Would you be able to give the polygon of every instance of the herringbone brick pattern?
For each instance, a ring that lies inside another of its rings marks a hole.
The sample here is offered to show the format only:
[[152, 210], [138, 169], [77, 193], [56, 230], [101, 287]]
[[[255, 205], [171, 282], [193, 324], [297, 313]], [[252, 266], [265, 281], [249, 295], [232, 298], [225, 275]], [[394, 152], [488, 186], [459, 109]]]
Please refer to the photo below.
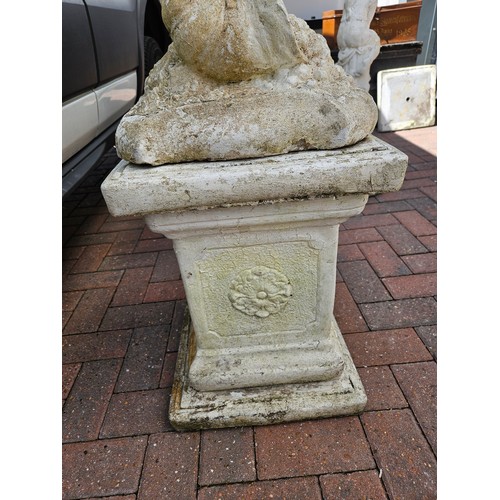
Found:
[[376, 135], [409, 154], [409, 168], [401, 191], [371, 197], [363, 213], [340, 227], [335, 315], [367, 391], [368, 403], [363, 415], [269, 426], [177, 433], [169, 425], [167, 411], [185, 302], [185, 297], [172, 241], [149, 231], [141, 218], [114, 218], [109, 215], [98, 186], [118, 160], [111, 149], [98, 169], [63, 205], [63, 298], [62, 302], [63, 410], [63, 499], [110, 498], [147, 500], [168, 499], [381, 499], [436, 499], [436, 127]]

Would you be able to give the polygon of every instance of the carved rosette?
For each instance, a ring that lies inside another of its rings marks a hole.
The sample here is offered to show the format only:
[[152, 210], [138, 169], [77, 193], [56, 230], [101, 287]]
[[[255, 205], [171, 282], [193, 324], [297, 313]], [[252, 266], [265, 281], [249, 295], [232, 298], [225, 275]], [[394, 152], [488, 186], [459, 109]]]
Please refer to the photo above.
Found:
[[239, 274], [237, 278], [232, 281], [228, 297], [234, 307], [238, 310], [250, 316], [255, 316], [263, 318], [278, 312], [285, 306], [292, 294], [292, 288], [288, 278], [283, 274], [273, 269], [263, 266], [258, 266], [251, 269], [245, 270]]

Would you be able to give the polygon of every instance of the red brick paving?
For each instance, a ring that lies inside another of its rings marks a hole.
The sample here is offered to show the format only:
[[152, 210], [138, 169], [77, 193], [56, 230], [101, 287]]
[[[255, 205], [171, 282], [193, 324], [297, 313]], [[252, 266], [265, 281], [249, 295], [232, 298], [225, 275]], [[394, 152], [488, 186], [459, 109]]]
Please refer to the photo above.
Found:
[[132, 391], [154, 389], [158, 388], [161, 376], [168, 339], [168, 331], [162, 326], [149, 327], [135, 328], [126, 355], [124, 356], [122, 368], [115, 388], [115, 392]]
[[202, 487], [199, 491], [198, 500], [233, 500], [238, 499], [251, 500], [274, 499], [301, 500], [322, 500], [321, 490], [316, 477], [304, 477], [302, 478], [296, 478], [255, 482], [242, 484], [231, 484], [222, 486]]
[[428, 254], [409, 255], [403, 256], [402, 259], [411, 270], [414, 274], [423, 273], [433, 273], [437, 271], [437, 257], [436, 253], [426, 253]]
[[354, 244], [349, 244], [347, 245], [339, 245], [337, 255], [337, 261], [340, 262], [356, 260], [362, 260], [364, 257], [359, 249], [358, 245]]
[[370, 449], [358, 417], [351, 416], [343, 418], [336, 418], [259, 427], [255, 428], [255, 437], [257, 472], [259, 479], [269, 479], [324, 474], [345, 471], [351, 471], [369, 469], [375, 466]]
[[392, 192], [381, 194], [376, 196], [377, 201], [382, 202], [393, 201], [408, 200], [425, 196], [425, 194], [419, 189], [408, 189], [406, 190], [401, 190], [396, 192]]
[[325, 500], [348, 499], [386, 500], [386, 496], [384, 488], [376, 470], [363, 471], [346, 474], [323, 475], [320, 480]]
[[368, 262], [364, 260], [360, 261], [344, 262], [338, 262], [337, 267], [341, 274], [355, 301], [359, 304], [370, 302], [379, 302], [387, 300], [391, 298], [389, 293]]
[[420, 190], [423, 192], [431, 199], [435, 201], [437, 201], [437, 186], [427, 186], [429, 187], [424, 187]]
[[379, 241], [381, 242], [363, 243], [358, 245], [360, 250], [364, 255], [379, 277], [398, 276], [411, 274], [411, 272], [401, 259], [386, 241]]
[[369, 228], [377, 226], [392, 225], [396, 223], [397, 221], [392, 214], [388, 213], [389, 214], [377, 214], [369, 215], [363, 214], [359, 217], [355, 217], [350, 219], [343, 224], [346, 229], [350, 229]]
[[76, 292], [63, 292], [63, 296], [62, 309], [64, 311], [73, 311], [76, 307], [79, 301], [83, 295], [83, 292], [79, 291], [74, 291]]
[[388, 213], [405, 210], [411, 210], [411, 205], [409, 205], [407, 201], [395, 201], [379, 202], [373, 197], [368, 199], [376, 202], [372, 203], [366, 205], [362, 215], [371, 215], [375, 214]]
[[123, 255], [124, 253], [128, 253], [137, 248], [137, 242], [140, 236], [141, 231], [139, 230], [133, 230], [125, 231], [118, 233], [108, 253], [108, 256]]
[[79, 362], [74, 364], [63, 364], [62, 371], [62, 398], [64, 401], [67, 397], [72, 387], [80, 369], [81, 365]]
[[175, 365], [177, 358], [177, 352], [166, 352], [161, 376], [160, 381], [159, 387], [163, 388], [167, 387], [171, 387], [173, 385], [174, 377]]
[[384, 278], [382, 281], [391, 294], [394, 299], [435, 296], [437, 291], [437, 277], [436, 273], [431, 273], [429, 274], [425, 274], [387, 278]]
[[415, 330], [427, 348], [436, 361], [437, 359], [437, 325], [432, 325], [430, 326], [424, 326], [416, 327]]
[[94, 441], [87, 443], [74, 443], [63, 446], [63, 478], [62, 491], [64, 499], [75, 499], [86, 498], [90, 496], [98, 497], [123, 494], [129, 494], [137, 491], [143, 465], [145, 448], [148, 440], [147, 436], [139, 436], [137, 437]]
[[144, 253], [142, 254], [117, 255], [106, 257], [103, 261], [100, 267], [100, 271], [106, 271], [120, 269], [131, 269], [139, 267], [146, 267], [155, 265], [157, 258], [157, 253]]
[[436, 227], [416, 211], [406, 211], [402, 212], [394, 213], [394, 215], [410, 232], [416, 236], [423, 236], [436, 234]]
[[436, 498], [436, 459], [415, 418], [409, 409], [367, 412], [360, 415], [367, 438], [370, 442], [377, 465], [382, 472], [382, 481], [390, 498], [399, 499], [425, 499]]
[[167, 250], [165, 251], [159, 252], [158, 259], [156, 262], [151, 280], [151, 282], [157, 283], [158, 282], [180, 280], [180, 273], [177, 261], [175, 254], [173, 250]]
[[124, 306], [108, 308], [107, 312], [102, 321], [100, 328], [102, 330], [110, 330], [132, 328], [136, 328], [157, 325], [165, 325], [165, 327], [169, 325], [174, 303], [152, 303], [150, 304], [141, 304], [129, 306]]
[[99, 437], [102, 438], [107, 438], [150, 434], [172, 429], [169, 424], [167, 416], [168, 412], [168, 394], [166, 390], [160, 389], [155, 390], [151, 390], [113, 394], [109, 404], [107, 415], [103, 423]]
[[367, 331], [368, 328], [358, 307], [347, 287], [345, 283], [337, 282], [336, 287], [336, 299], [334, 305], [334, 314], [340, 329], [343, 333], [350, 333]]
[[363, 213], [340, 226], [335, 314], [369, 397], [363, 415], [279, 425], [178, 433], [168, 423], [167, 410], [186, 302], [172, 241], [150, 231], [139, 217], [111, 218], [98, 188], [107, 173], [118, 161], [111, 149], [100, 167], [63, 205], [63, 347], [63, 499], [114, 498], [145, 500], [162, 498], [197, 499], [241, 499], [284, 498], [289, 499], [436, 498], [436, 272], [437, 264], [435, 127], [377, 135], [410, 154], [411, 162], [401, 191], [372, 196]]
[[72, 442], [93, 440], [97, 439], [114, 387], [121, 363], [118, 359], [94, 361], [83, 364], [74, 383], [63, 407], [62, 428], [62, 434], [63, 442]]
[[366, 228], [362, 229], [341, 230], [339, 234], [339, 245], [345, 245], [349, 244], [383, 240], [383, 238], [379, 232], [374, 228]]
[[390, 368], [386, 365], [380, 366], [358, 367], [358, 372], [360, 376], [367, 395], [368, 401], [364, 411], [404, 408], [408, 406], [408, 403]]
[[418, 238], [420, 242], [422, 242], [427, 248], [430, 252], [436, 252], [437, 250], [437, 235], [433, 235], [429, 236], [422, 236]]
[[148, 302], [169, 301], [183, 299], [186, 297], [182, 280], [175, 281], [171, 281], [158, 283], [150, 283], [147, 289], [147, 291], [143, 302]]
[[98, 329], [102, 319], [106, 313], [113, 294], [114, 290], [110, 288], [102, 288], [104, 289], [90, 290], [85, 291], [76, 308], [68, 322], [64, 330], [64, 334], [86, 333], [95, 331]]
[[437, 410], [436, 406], [437, 392], [437, 367], [434, 361], [411, 364], [399, 365], [392, 366], [392, 370], [405, 395], [422, 430], [434, 452], [437, 453]]
[[427, 219], [434, 223], [437, 219], [437, 203], [429, 198], [419, 198], [417, 199], [409, 200], [409, 204], [414, 208], [418, 210], [420, 214], [421, 214]]
[[233, 428], [235, 429], [207, 430], [201, 432], [201, 448], [199, 477], [198, 481], [200, 485], [210, 485], [252, 481], [256, 481], [256, 472], [254, 450], [254, 436], [252, 428]]
[[148, 288], [149, 282], [153, 269], [152, 267], [144, 267], [139, 268], [127, 268], [114, 295], [111, 305], [114, 306], [132, 305], [142, 303], [145, 295]]
[[200, 437], [199, 433], [172, 433], [165, 432], [158, 434], [153, 434], [149, 439], [138, 495], [138, 499], [185, 499], [196, 498]]
[[180, 301], [176, 301], [175, 307], [173, 315], [172, 324], [170, 330], [168, 343], [167, 348], [167, 352], [174, 352], [178, 351], [180, 339], [180, 334], [182, 329], [187, 302], [184, 300]]
[[410, 254], [418, 254], [423, 252], [427, 252], [427, 248], [423, 245], [420, 242], [410, 231], [401, 224], [397, 225], [384, 226], [377, 228], [378, 232], [382, 235], [384, 240], [391, 246], [397, 255], [402, 256]]
[[434, 298], [430, 297], [418, 298], [360, 304], [360, 309], [370, 329], [375, 330], [412, 326], [431, 325], [436, 323], [437, 304]]
[[433, 359], [432, 356], [416, 333], [412, 328], [401, 329], [382, 331], [373, 331], [361, 333], [345, 334], [345, 340], [350, 351], [356, 366], [374, 366], [389, 365], [397, 363], [408, 363]]
[[118, 331], [77, 334], [63, 337], [63, 363], [81, 362], [104, 359], [122, 358], [126, 355], [132, 333], [132, 330], [120, 330]]
[[85, 247], [83, 251], [76, 264], [71, 268], [71, 273], [77, 273], [94, 272], [98, 270], [104, 256], [106, 256], [111, 248], [111, 244], [103, 244], [99, 245], [93, 245]]
[[62, 287], [63, 291], [80, 291], [94, 289], [98, 288], [115, 287], [119, 284], [124, 271], [120, 270], [121, 271], [101, 272], [78, 275], [69, 275], [64, 276], [63, 285]]

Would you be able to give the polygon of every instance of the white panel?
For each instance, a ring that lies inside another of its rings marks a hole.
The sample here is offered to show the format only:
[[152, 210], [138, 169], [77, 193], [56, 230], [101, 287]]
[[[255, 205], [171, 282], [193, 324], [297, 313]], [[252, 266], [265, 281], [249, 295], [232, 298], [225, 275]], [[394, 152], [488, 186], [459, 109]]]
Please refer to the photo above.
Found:
[[436, 105], [436, 65], [427, 65], [379, 71], [377, 77], [377, 103], [379, 111], [379, 117], [377, 127], [378, 131], [387, 131], [404, 130], [435, 125]]
[[335, 9], [342, 9], [344, 0], [284, 0], [284, 3], [288, 12], [303, 19], [309, 20], [313, 18], [321, 19], [324, 11]]
[[134, 103], [137, 93], [137, 76], [135, 71], [117, 79], [96, 90], [99, 115], [98, 133], [100, 133], [118, 119], [130, 109]]
[[77, 98], [63, 105], [62, 112], [62, 162], [64, 162], [76, 153], [92, 140], [96, 135], [96, 130], [98, 123], [98, 117], [97, 100], [95, 95], [92, 91], [82, 96]]
[[378, 0], [377, 5], [379, 7], [393, 5], [404, 3], [408, 2], [406, 1], [408, 0]]

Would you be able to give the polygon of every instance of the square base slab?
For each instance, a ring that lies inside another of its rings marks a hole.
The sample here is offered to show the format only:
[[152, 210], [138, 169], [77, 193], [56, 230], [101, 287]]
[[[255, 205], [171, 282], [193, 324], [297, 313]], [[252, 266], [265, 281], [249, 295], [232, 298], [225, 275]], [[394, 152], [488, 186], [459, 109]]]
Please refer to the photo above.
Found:
[[379, 71], [377, 77], [377, 102], [379, 110], [379, 118], [377, 126], [377, 130], [382, 132], [404, 130], [435, 125], [436, 109], [436, 66], [432, 65], [420, 66]]
[[361, 412], [366, 404], [367, 398], [355, 366], [335, 320], [332, 323], [332, 331], [345, 367], [340, 377], [334, 380], [321, 382], [300, 384], [288, 384], [246, 389], [202, 392], [194, 390], [188, 383], [189, 366], [194, 353], [194, 334], [187, 309], [181, 337], [169, 412], [170, 421], [175, 430], [191, 430], [274, 424], [286, 422], [356, 414]]

